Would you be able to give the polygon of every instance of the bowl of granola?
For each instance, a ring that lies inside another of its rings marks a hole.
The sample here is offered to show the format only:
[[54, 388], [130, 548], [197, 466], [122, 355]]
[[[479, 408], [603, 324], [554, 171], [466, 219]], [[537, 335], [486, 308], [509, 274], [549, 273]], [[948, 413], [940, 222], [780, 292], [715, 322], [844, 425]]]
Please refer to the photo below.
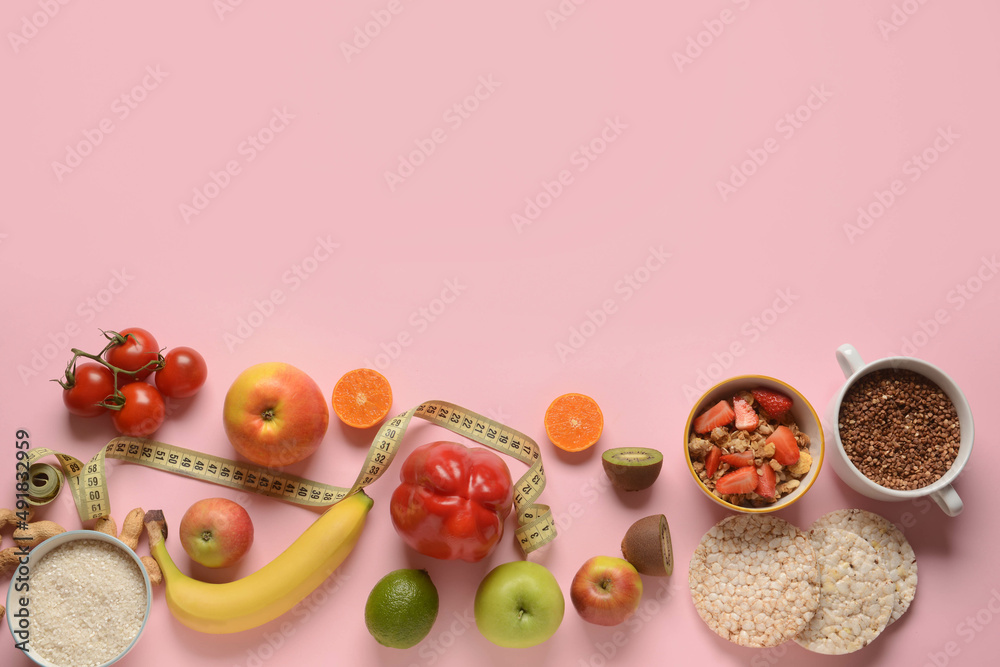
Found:
[[725, 380], [706, 391], [692, 408], [685, 426], [684, 449], [690, 472], [702, 491], [716, 503], [739, 512], [766, 513], [787, 507], [803, 496], [816, 480], [823, 461], [824, 435], [820, 419], [811, 405], [799, 391], [782, 381], [764, 375], [743, 375]]

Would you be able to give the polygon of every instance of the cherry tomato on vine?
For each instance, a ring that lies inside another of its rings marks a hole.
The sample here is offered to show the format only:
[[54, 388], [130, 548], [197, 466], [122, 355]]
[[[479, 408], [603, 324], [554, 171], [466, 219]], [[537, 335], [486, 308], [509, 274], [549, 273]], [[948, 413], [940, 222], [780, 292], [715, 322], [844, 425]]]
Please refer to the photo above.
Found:
[[105, 399], [114, 393], [114, 380], [113, 373], [102, 364], [89, 362], [77, 365], [74, 374], [74, 384], [71, 388], [63, 390], [63, 402], [71, 414], [84, 417], [96, 417], [107, 411], [106, 407], [100, 404]]
[[164, 367], [155, 373], [154, 378], [156, 386], [164, 396], [172, 398], [186, 398], [195, 394], [207, 380], [207, 365], [202, 355], [192, 348], [183, 346], [170, 349], [164, 356]]
[[145, 437], [150, 435], [158, 429], [165, 419], [165, 402], [159, 391], [153, 386], [145, 382], [140, 381], [131, 383], [121, 387], [120, 391], [124, 398], [124, 403], [120, 410], [111, 410], [113, 424], [120, 434], [138, 437]]
[[[127, 337], [126, 343], [113, 346], [105, 353], [105, 360], [111, 365], [126, 371], [136, 371], [148, 363], [157, 361], [159, 357], [159, 346], [155, 338], [146, 330], [136, 327], [124, 329], [117, 333]], [[142, 380], [149, 376], [153, 369], [146, 369], [133, 375], [119, 375], [119, 386], [130, 380]]]

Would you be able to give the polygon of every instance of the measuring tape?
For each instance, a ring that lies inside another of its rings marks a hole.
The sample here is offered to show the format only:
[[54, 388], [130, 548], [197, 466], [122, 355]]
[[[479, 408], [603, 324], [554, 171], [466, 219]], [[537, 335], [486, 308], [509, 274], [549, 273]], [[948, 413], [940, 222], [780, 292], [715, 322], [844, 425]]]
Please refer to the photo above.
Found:
[[[29, 502], [36, 505], [46, 504], [56, 497], [65, 477], [82, 521], [109, 516], [110, 504], [105, 468], [108, 457], [283, 500], [308, 507], [326, 508], [377, 481], [385, 472], [400, 449], [403, 436], [413, 417], [423, 419], [518, 460], [530, 467], [514, 487], [514, 509], [518, 525], [514, 536], [525, 555], [543, 546], [556, 537], [556, 531], [550, 508], [537, 502], [545, 486], [545, 477], [539, 447], [530, 437], [474, 412], [445, 401], [428, 401], [385, 422], [374, 439], [358, 478], [350, 488], [333, 486], [260, 466], [206, 454], [147, 439], [125, 436], [114, 438], [86, 464], [71, 456], [46, 448], [34, 448], [28, 451], [29, 475]], [[47, 456], [55, 456], [63, 470], [37, 461]]]

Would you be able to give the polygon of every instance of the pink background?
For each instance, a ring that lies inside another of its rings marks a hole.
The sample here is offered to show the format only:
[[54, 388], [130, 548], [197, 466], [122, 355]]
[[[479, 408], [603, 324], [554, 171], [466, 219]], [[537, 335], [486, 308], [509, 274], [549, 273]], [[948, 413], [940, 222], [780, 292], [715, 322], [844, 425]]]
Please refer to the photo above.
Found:
[[[100, 348], [99, 328], [146, 327], [166, 348], [190, 344], [207, 356], [211, 378], [198, 397], [173, 403], [157, 440], [232, 457], [221, 423], [221, 402], [232, 379], [250, 364], [279, 359], [303, 368], [329, 393], [343, 371], [374, 364], [393, 382], [396, 413], [431, 398], [447, 399], [520, 428], [543, 444], [549, 483], [544, 496], [562, 525], [558, 540], [531, 558], [551, 568], [567, 597], [574, 572], [591, 555], [616, 555], [625, 528], [643, 515], [665, 512], [671, 524], [677, 567], [669, 580], [647, 578], [642, 620], [612, 630], [585, 624], [570, 606], [554, 639], [520, 653], [494, 647], [468, 624], [475, 587], [489, 568], [520, 556], [510, 539], [479, 565], [436, 562], [409, 551], [395, 535], [386, 510], [397, 472], [370, 488], [376, 506], [358, 548], [340, 570], [339, 587], [260, 630], [220, 638], [197, 634], [173, 621], [158, 589], [147, 633], [122, 665], [279, 665], [315, 660], [387, 665], [634, 664], [668, 655], [715, 664], [786, 665], [831, 663], [792, 644], [769, 652], [744, 649], [720, 640], [698, 619], [687, 590], [687, 563], [701, 535], [725, 514], [699, 495], [684, 465], [681, 431], [700, 381], [750, 372], [776, 376], [799, 388], [821, 413], [844, 379], [832, 353], [849, 341], [869, 360], [902, 352], [937, 363], [964, 388], [979, 423], [977, 450], [957, 486], [967, 511], [950, 520], [929, 504], [884, 504], [861, 498], [839, 481], [828, 464], [808, 497], [781, 515], [803, 527], [828, 510], [863, 506], [902, 524], [919, 557], [920, 587], [912, 611], [851, 663], [982, 665], [996, 658], [1000, 603], [992, 423], [998, 373], [997, 91], [1000, 8], [993, 2], [937, 3], [886, 0], [803, 3], [714, 0], [708, 3], [538, 3], [298, 2], [99, 3], [9, 0], [2, 5], [3, 218], [0, 222], [3, 298], [0, 418], [8, 444], [17, 428], [29, 429], [32, 443], [88, 458], [115, 434], [109, 421], [69, 418], [54, 384], [74, 347]], [[310, 511], [129, 465], [111, 464], [114, 512], [162, 507], [174, 523], [196, 499], [222, 494], [245, 503], [257, 526], [257, 542], [244, 564], [214, 577], [242, 576], [274, 557], [312, 521]], [[441, 614], [427, 641], [407, 652], [381, 648], [365, 631], [362, 606], [377, 578], [398, 567], [427, 567], [440, 590]], [[561, 455], [546, 441], [541, 416], [553, 397], [571, 390], [596, 397], [607, 426], [598, 446], [581, 455]], [[652, 491], [624, 497], [606, 488], [599, 451], [624, 444], [658, 447], [667, 455], [663, 473]], [[343, 486], [354, 480], [371, 438], [332, 423], [320, 452], [292, 471]], [[42, 514], [73, 528], [80, 525], [66, 492]], [[12, 497], [15, 449], [0, 449], [0, 493]], [[410, 447], [440, 435], [420, 424], [405, 439]], [[4, 640], [0, 662], [29, 663]], [[190, 568], [174, 535], [171, 551]]]

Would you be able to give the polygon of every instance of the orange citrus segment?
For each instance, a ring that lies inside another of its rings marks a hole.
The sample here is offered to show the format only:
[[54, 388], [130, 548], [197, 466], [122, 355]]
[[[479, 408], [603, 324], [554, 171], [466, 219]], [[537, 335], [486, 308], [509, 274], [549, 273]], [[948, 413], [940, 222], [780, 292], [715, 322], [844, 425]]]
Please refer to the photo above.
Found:
[[334, 411], [345, 424], [359, 428], [366, 428], [376, 425], [386, 417], [392, 405], [392, 392], [388, 380], [381, 374], [375, 370], [363, 368], [347, 372], [338, 381], [333, 389], [332, 402]]
[[550, 405], [545, 413], [544, 422], [547, 435], [554, 445], [564, 450], [574, 452], [584, 450], [594, 445], [600, 437], [603, 429], [603, 415], [595, 400], [587, 396], [576, 393], [569, 393], [558, 397]]

